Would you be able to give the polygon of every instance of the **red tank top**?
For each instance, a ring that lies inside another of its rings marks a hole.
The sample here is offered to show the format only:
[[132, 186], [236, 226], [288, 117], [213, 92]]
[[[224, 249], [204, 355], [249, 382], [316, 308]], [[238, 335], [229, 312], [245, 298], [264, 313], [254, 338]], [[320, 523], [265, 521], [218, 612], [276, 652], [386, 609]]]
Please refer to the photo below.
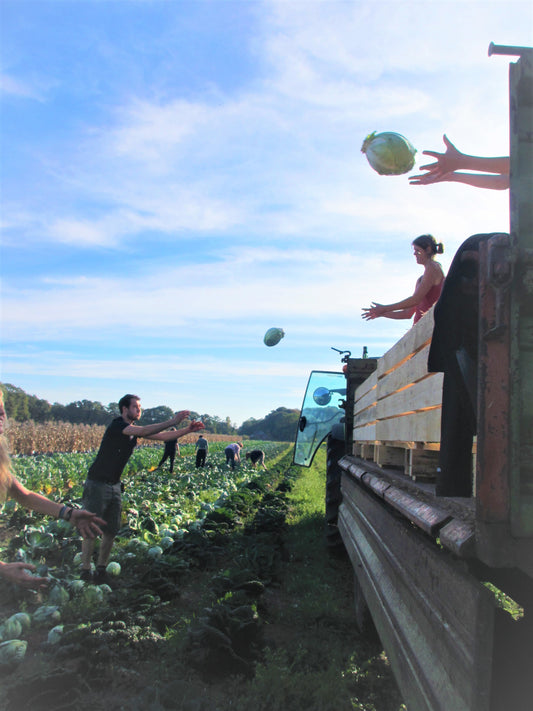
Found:
[[444, 279], [437, 285], [433, 285], [420, 303], [416, 306], [414, 316], [414, 323], [417, 323], [420, 319], [433, 305], [438, 299], [441, 293], [444, 281]]

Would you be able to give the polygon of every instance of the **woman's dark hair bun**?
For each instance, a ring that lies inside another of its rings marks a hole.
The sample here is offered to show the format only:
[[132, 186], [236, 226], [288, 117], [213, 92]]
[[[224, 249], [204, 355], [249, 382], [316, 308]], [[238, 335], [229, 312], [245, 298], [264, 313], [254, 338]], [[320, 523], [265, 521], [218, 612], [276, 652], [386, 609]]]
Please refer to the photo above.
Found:
[[426, 234], [418, 237], [413, 240], [412, 244], [420, 247], [425, 250], [429, 247], [431, 248], [432, 254], [442, 254], [444, 251], [444, 247], [442, 243], [437, 243], [434, 237], [430, 234]]

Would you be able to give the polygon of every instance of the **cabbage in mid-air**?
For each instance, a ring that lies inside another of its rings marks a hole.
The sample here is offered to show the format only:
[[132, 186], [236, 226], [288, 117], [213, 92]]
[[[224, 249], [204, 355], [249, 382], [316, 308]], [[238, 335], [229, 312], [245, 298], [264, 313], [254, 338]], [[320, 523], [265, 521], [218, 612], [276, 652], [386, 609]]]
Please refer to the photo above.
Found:
[[381, 175], [400, 175], [409, 172], [414, 166], [416, 150], [408, 140], [403, 136], [394, 132], [383, 132], [381, 133], [373, 132], [366, 137], [360, 150], [366, 154], [368, 161], [373, 169]]
[[285, 334], [282, 328], [274, 327], [267, 330], [264, 337], [264, 341], [265, 345], [269, 346], [269, 347], [277, 345], [282, 338], [283, 338]]

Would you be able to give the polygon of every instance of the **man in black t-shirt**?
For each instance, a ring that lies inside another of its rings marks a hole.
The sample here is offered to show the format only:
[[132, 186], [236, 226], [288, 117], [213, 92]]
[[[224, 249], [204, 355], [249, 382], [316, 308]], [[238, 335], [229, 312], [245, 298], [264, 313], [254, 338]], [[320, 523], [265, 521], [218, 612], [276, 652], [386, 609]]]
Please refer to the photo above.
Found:
[[[118, 403], [121, 416], [114, 419], [106, 429], [97, 456], [89, 469], [83, 492], [83, 505], [106, 521], [98, 556], [94, 583], [99, 584], [107, 581], [106, 568], [116, 534], [120, 528], [122, 504], [120, 479], [124, 468], [136, 446], [138, 438], [142, 438], [165, 442], [178, 439], [186, 434], [200, 430], [204, 427], [203, 423], [193, 421], [188, 426], [178, 430], [164, 431], [177, 425], [189, 416], [189, 410], [178, 412], [173, 418], [165, 422], [144, 426], [133, 425], [140, 417], [142, 413], [139, 396], [127, 394]], [[90, 539], [82, 541], [82, 564], [81, 579], [91, 582], [91, 561], [94, 550], [94, 540]]]

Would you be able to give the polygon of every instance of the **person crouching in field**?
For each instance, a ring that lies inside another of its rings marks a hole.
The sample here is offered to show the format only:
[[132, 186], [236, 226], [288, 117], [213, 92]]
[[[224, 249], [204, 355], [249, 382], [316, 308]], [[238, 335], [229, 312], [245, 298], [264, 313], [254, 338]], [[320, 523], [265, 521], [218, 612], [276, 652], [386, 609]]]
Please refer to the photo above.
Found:
[[254, 467], [259, 463], [266, 471], [265, 460], [265, 455], [264, 451], [260, 450], [253, 450], [246, 453], [245, 458], [251, 462]]
[[[84, 538], [91, 539], [103, 533], [99, 525], [105, 525], [105, 521], [89, 511], [74, 508], [54, 502], [41, 495], [26, 489], [10, 471], [10, 460], [6, 441], [4, 435], [5, 426], [7, 421], [2, 392], [0, 390], [0, 505], [9, 496], [23, 506], [40, 513], [69, 521], [75, 527]], [[50, 582], [49, 578], [31, 575], [35, 569], [34, 565], [23, 562], [4, 563], [0, 561], [0, 576], [15, 584], [34, 589], [40, 587], [44, 587]]]
[[226, 464], [230, 464], [231, 468], [234, 469], [236, 463], [240, 464], [241, 461], [240, 456], [240, 452], [243, 446], [241, 442], [229, 444], [224, 450], [226, 458]]
[[118, 403], [121, 416], [115, 418], [106, 429], [96, 458], [89, 469], [83, 495], [84, 508], [96, 511], [106, 522], [99, 551], [94, 581], [91, 571], [91, 561], [94, 550], [94, 540], [85, 540], [82, 544], [82, 564], [81, 579], [99, 584], [108, 582], [106, 568], [116, 535], [121, 525], [122, 500], [121, 493], [121, 475], [136, 445], [139, 438], [167, 442], [204, 428], [203, 422], [193, 421], [186, 427], [165, 432], [189, 417], [190, 412], [186, 410], [178, 412], [171, 420], [144, 426], [138, 426], [133, 424], [140, 419], [142, 411], [139, 396], [127, 394]]

